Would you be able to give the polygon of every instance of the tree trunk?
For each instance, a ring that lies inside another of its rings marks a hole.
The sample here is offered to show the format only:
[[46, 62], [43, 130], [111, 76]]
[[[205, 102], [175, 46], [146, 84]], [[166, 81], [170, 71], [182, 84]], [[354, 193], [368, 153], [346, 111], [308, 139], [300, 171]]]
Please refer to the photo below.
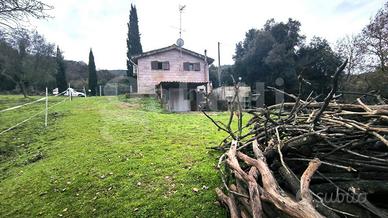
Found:
[[27, 98], [28, 97], [27, 92], [24, 81], [19, 81], [18, 83], [19, 87], [21, 90], [24, 97], [25, 98]]

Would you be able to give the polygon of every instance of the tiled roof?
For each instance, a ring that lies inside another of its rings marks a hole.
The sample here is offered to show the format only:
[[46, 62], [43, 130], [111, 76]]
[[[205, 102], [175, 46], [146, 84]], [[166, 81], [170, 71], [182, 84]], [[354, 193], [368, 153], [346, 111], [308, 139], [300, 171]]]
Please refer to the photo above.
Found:
[[149, 51], [145, 52], [141, 54], [137, 55], [131, 57], [131, 60], [136, 62], [138, 59], [149, 56], [159, 53], [168, 51], [176, 49], [182, 51], [182, 52], [199, 58], [205, 60], [205, 57], [208, 63], [209, 64], [213, 63], [214, 59], [207, 57], [206, 57], [203, 55], [192, 51], [184, 48], [179, 47], [175, 44], [172, 45], [167, 47], [166, 47]]
[[192, 81], [188, 82], [184, 81], [162, 81], [159, 83], [204, 83], [205, 84], [209, 82], [203, 81]]

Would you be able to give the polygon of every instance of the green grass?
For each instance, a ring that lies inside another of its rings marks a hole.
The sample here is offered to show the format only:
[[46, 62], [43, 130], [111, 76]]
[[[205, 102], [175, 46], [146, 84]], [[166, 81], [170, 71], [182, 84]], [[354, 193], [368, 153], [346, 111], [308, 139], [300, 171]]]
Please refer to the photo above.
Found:
[[[215, 204], [216, 198], [214, 191], [221, 183], [215, 167], [219, 153], [206, 149], [206, 147], [217, 145], [225, 134], [217, 130], [210, 121], [200, 113], [186, 113], [178, 114], [163, 112], [156, 101], [152, 99], [125, 99], [114, 97], [101, 97], [99, 98], [77, 98], [54, 107], [49, 113], [49, 127], [45, 129], [43, 114], [15, 129], [0, 136], [0, 217], [28, 217], [43, 216], [88, 217], [92, 216], [109, 217], [225, 217], [225, 210]], [[0, 114], [0, 131], [42, 109], [44, 102], [24, 109]], [[18, 96], [0, 96], [1, 109], [16, 105], [22, 101]], [[214, 114], [218, 119], [227, 120], [227, 114]], [[59, 99], [50, 99], [51, 104]], [[194, 192], [192, 188], [198, 188], [199, 192]], [[201, 189], [204, 185], [209, 189]]]

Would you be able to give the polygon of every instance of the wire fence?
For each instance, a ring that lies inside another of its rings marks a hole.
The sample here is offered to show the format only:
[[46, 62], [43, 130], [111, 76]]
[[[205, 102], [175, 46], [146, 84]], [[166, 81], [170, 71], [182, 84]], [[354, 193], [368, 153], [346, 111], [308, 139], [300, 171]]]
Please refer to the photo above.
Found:
[[48, 89], [46, 87], [46, 96], [42, 98], [38, 99], [34, 101], [23, 104], [0, 110], [0, 114], [11, 111], [19, 109], [39, 102], [45, 101], [45, 108], [36, 113], [20, 122], [17, 123], [8, 128], [3, 130], [0, 132], [0, 136], [5, 133], [10, 131], [23, 124], [27, 122], [41, 114], [45, 113], [45, 127], [47, 127], [48, 123], [48, 111], [54, 107], [58, 105], [63, 103], [68, 100], [71, 101], [72, 99], [72, 94], [67, 91], [71, 88], [69, 86], [69, 89], [55, 95], [53, 96], [57, 97], [63, 95], [67, 92], [69, 97], [70, 98], [65, 98], [62, 100], [49, 107], [48, 105], [49, 101]]
[[42, 101], [46, 99], [46, 97], [44, 97], [39, 99], [38, 99], [32, 102], [30, 102], [20, 105], [12, 107], [6, 109], [0, 110], [0, 114], [1, 113], [17, 109], [21, 108], [25, 106], [26, 106]]

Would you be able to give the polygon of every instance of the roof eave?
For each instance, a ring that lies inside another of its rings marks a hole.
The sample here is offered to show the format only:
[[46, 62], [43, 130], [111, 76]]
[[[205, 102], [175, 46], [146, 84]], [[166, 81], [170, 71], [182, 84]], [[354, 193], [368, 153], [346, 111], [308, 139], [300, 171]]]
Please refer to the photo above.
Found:
[[186, 53], [196, 57], [203, 60], [207, 59], [206, 60], [209, 65], [213, 63], [214, 61], [215, 60], [209, 57], [205, 57], [205, 56], [187, 49], [178, 47], [176, 44], [170, 46], [154, 50], [149, 51], [138, 55], [132, 56], [131, 59], [133, 62], [137, 63], [137, 60], [141, 58], [146, 57], [159, 53], [164, 52], [175, 49], [182, 49], [182, 51]]

